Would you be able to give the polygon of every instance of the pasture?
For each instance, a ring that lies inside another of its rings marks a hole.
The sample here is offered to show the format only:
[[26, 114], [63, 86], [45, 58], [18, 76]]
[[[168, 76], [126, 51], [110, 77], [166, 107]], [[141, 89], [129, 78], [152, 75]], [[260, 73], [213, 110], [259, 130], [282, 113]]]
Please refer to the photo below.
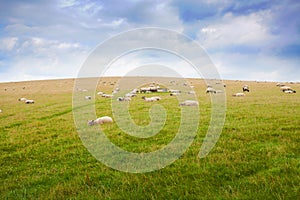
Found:
[[[146, 173], [136, 174], [121, 172], [110, 168], [95, 159], [83, 145], [76, 130], [72, 112], [72, 101], [73, 79], [8, 83], [0, 83], [0, 141], [0, 153], [0, 199], [300, 199], [300, 83], [287, 84], [298, 92], [294, 94], [285, 94], [272, 82], [224, 81], [226, 85], [227, 104], [226, 119], [221, 136], [216, 145], [207, 157], [200, 159], [198, 153], [209, 125], [211, 108], [210, 94], [205, 94], [206, 86], [203, 80], [190, 79], [195, 88], [200, 105], [200, 121], [197, 135], [190, 148], [174, 163], [160, 170]], [[115, 123], [101, 125], [104, 131], [112, 142], [124, 149], [133, 152], [150, 152], [161, 148], [170, 142], [176, 133], [180, 119], [178, 103], [175, 97], [171, 97], [168, 93], [154, 94], [161, 96], [162, 100], [158, 102], [144, 102], [139, 94], [130, 101], [130, 112], [137, 125], [146, 125], [150, 122], [148, 111], [151, 105], [158, 103], [164, 106], [168, 113], [166, 124], [159, 134], [148, 139], [141, 139], [132, 137], [120, 131]], [[107, 115], [111, 116], [111, 99], [98, 96], [96, 98], [96, 113], [100, 116]], [[244, 97], [232, 97], [233, 93], [240, 92], [244, 83], [250, 86], [250, 92]], [[98, 90], [102, 90], [108, 93], [112, 91], [114, 85], [99, 85]], [[17, 100], [22, 97], [34, 99], [36, 103], [28, 105]], [[106, 82], [116, 82], [118, 78], [105, 78]]]

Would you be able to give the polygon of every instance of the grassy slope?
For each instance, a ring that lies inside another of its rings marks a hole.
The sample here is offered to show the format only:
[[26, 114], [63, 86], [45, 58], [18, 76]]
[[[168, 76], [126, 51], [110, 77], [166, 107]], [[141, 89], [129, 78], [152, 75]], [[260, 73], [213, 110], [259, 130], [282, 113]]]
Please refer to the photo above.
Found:
[[[121, 199], [199, 199], [204, 198], [289, 199], [300, 198], [300, 84], [291, 85], [299, 92], [295, 94], [283, 94], [274, 83], [265, 83], [247, 82], [252, 91], [244, 98], [234, 98], [230, 96], [234, 92], [239, 91], [244, 82], [232, 81], [227, 81], [227, 115], [225, 125], [221, 137], [212, 152], [205, 159], [199, 159], [197, 155], [207, 130], [210, 117], [210, 109], [209, 96], [204, 94], [205, 87], [202, 81], [192, 81], [199, 96], [201, 115], [201, 124], [195, 141], [186, 153], [178, 160], [171, 165], [159, 171], [141, 174], [124, 173], [108, 168], [94, 158], [82, 144], [74, 126], [72, 111], [72, 92], [73, 80], [55, 80], [17, 83], [0, 83], [0, 109], [4, 110], [0, 115], [0, 165], [0, 199], [7, 198], [51, 199], [84, 198], [98, 199], [102, 198]], [[111, 140], [125, 149], [138, 152], [155, 150], [168, 143], [176, 133], [170, 125], [163, 129], [165, 134], [160, 134], [149, 140], [140, 140], [132, 138], [123, 133], [114, 125], [104, 126]], [[140, 99], [136, 99], [131, 104], [138, 104], [139, 108], [132, 106], [130, 111], [138, 124], [147, 124], [149, 119], [147, 115], [149, 105], [145, 105]], [[109, 114], [110, 100], [97, 97], [97, 114]], [[179, 117], [176, 115], [177, 101], [172, 104], [165, 104], [168, 111], [175, 114], [168, 120], [175, 120]], [[36, 99], [36, 105], [26, 105], [16, 100], [21, 97]], [[111, 87], [103, 90], [111, 91]], [[166, 95], [165, 99], [170, 97]]]

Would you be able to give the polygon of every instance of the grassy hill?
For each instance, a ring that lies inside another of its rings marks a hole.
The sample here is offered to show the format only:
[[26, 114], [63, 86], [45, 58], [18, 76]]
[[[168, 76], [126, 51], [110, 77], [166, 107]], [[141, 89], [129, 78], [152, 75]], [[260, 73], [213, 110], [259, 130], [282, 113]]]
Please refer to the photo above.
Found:
[[[300, 83], [288, 84], [298, 92], [294, 94], [285, 94], [272, 82], [225, 81], [226, 85], [227, 104], [226, 119], [222, 134], [216, 145], [207, 157], [200, 159], [198, 153], [209, 125], [211, 111], [210, 96], [205, 93], [206, 86], [203, 80], [190, 79], [193, 85], [200, 103], [200, 123], [196, 138], [187, 152], [172, 164], [160, 170], [146, 173], [134, 174], [117, 171], [106, 166], [93, 157], [82, 143], [75, 128], [72, 110], [72, 95], [74, 79], [8, 83], [0, 83], [0, 138], [0, 178], [0, 199], [157, 199], [296, 199], [300, 197]], [[163, 98], [160, 102], [167, 110], [171, 117], [162, 132], [153, 138], [145, 139], [138, 139], [121, 132], [115, 123], [111, 125], [106, 124], [101, 126], [111, 141], [124, 149], [134, 152], [148, 152], [159, 149], [170, 142], [174, 136], [178, 122], [178, 102], [167, 94], [158, 94]], [[155, 103], [144, 103], [139, 94], [130, 104], [130, 111], [135, 122], [139, 125], [146, 125], [149, 121], [148, 109]], [[96, 100], [96, 111], [98, 115], [111, 115], [110, 100], [97, 95]], [[243, 84], [249, 84], [251, 93], [246, 93], [246, 97], [238, 98], [230, 96], [236, 92], [240, 92]], [[111, 92], [115, 85], [99, 85], [98, 90]], [[35, 100], [35, 104], [27, 105], [17, 100], [22, 97]], [[105, 82], [116, 82], [118, 78], [106, 78]]]

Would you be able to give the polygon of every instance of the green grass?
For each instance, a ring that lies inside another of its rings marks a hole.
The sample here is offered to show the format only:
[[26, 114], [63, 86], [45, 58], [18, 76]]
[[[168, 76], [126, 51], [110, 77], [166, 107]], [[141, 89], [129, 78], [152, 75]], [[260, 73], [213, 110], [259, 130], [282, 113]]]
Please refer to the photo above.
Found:
[[[252, 91], [243, 98], [233, 98], [231, 94], [240, 90], [243, 83], [227, 81], [227, 104], [226, 121], [220, 138], [216, 145], [207, 157], [200, 159], [198, 154], [209, 124], [210, 116], [210, 97], [204, 93], [205, 87], [201, 81], [197, 84], [194, 79], [195, 90], [199, 95], [201, 117], [198, 133], [193, 143], [186, 153], [172, 164], [158, 171], [139, 174], [124, 173], [107, 167], [95, 159], [83, 145], [76, 131], [72, 111], [72, 93], [70, 84], [68, 90], [57, 89], [63, 80], [50, 83], [45, 82], [44, 86], [36, 85], [23, 92], [4, 91], [3, 87], [9, 87], [0, 83], [0, 108], [4, 111], [0, 115], [0, 199], [299, 199], [300, 195], [300, 93], [292, 94], [284, 94], [272, 83], [263, 83], [247, 82]], [[162, 94], [162, 104], [168, 112], [166, 124], [160, 133], [148, 139], [141, 139], [132, 137], [124, 133], [114, 124], [101, 126], [110, 140], [124, 149], [134, 152], [148, 152], [159, 149], [169, 143], [176, 133], [180, 116], [178, 104], [174, 97], [170, 97], [166, 94]], [[144, 103], [139, 95], [130, 104], [130, 113], [136, 123], [145, 126], [150, 122], [149, 109], [154, 103]], [[110, 99], [96, 98], [97, 115], [111, 115]], [[36, 100], [36, 105], [26, 105], [16, 100], [25, 94]], [[300, 84], [294, 84], [293, 88], [300, 92]], [[49, 94], [40, 88], [46, 88], [48, 83], [50, 90]], [[11, 87], [17, 88], [18, 84]]]

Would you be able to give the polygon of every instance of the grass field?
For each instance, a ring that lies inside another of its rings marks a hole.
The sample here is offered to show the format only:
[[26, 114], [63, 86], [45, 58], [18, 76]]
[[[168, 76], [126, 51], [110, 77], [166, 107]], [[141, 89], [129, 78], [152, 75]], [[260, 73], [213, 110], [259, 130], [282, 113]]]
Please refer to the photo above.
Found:
[[[0, 147], [1, 151], [0, 160], [0, 199], [300, 199], [300, 83], [289, 84], [299, 93], [294, 94], [285, 94], [271, 82], [254, 82], [226, 81], [227, 106], [226, 119], [222, 134], [216, 145], [207, 157], [200, 159], [198, 154], [209, 124], [211, 107], [209, 94], [205, 94], [206, 86], [202, 80], [192, 80], [200, 103], [200, 124], [196, 138], [187, 152], [172, 164], [160, 170], [146, 173], [136, 174], [121, 172], [110, 168], [95, 159], [83, 145], [76, 130], [72, 112], [72, 94], [74, 79], [9, 83], [0, 83], [0, 107], [3, 111], [0, 115]], [[178, 102], [167, 94], [159, 94], [162, 98], [161, 104], [166, 108], [169, 114], [166, 125], [159, 134], [152, 138], [146, 139], [138, 139], [121, 132], [115, 124], [106, 124], [102, 126], [110, 140], [124, 149], [134, 152], [148, 152], [159, 149], [168, 143], [174, 137], [178, 123]], [[145, 104], [138, 95], [131, 103], [130, 111], [136, 123], [140, 125], [147, 125], [149, 120], [148, 110], [153, 103]], [[96, 111], [98, 115], [111, 115], [110, 100], [96, 96]], [[240, 92], [243, 84], [249, 84], [251, 92], [242, 98], [235, 98], [231, 96], [234, 92]], [[21, 97], [25, 97], [37, 101], [32, 105], [27, 105], [17, 100]], [[99, 89], [111, 92], [113, 86], [109, 85]], [[116, 81], [116, 78], [107, 78], [106, 82]]]

